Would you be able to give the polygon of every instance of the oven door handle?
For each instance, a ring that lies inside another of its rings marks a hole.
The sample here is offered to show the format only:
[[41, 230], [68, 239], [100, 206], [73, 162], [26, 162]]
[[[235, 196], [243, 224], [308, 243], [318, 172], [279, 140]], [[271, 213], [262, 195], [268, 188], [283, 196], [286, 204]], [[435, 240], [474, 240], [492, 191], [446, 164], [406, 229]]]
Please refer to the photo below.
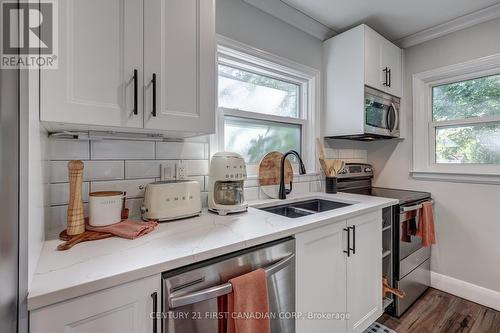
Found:
[[[400, 214], [412, 211], [418, 210], [422, 208], [422, 203], [419, 203], [421, 204], [410, 206], [404, 207], [400, 207]], [[431, 204], [434, 204], [434, 200], [430, 199], [432, 200], [425, 200], [431, 202]]]
[[[175, 297], [169, 297], [168, 302], [171, 309], [175, 308], [201, 302], [207, 300], [215, 298], [229, 294], [233, 291], [231, 283], [228, 282], [223, 284], [216, 286], [197, 291], [186, 295]], [[290, 254], [290, 255], [275, 263], [268, 266], [264, 268], [267, 277], [268, 277], [273, 275], [284, 268], [288, 266], [295, 257], [295, 254]]]

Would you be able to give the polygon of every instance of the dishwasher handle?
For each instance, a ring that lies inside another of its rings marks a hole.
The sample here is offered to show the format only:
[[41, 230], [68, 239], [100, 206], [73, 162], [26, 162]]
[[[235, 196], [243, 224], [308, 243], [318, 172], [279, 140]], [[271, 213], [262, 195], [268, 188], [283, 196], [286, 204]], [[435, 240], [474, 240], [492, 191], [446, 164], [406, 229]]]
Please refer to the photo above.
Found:
[[[229, 294], [233, 291], [231, 283], [228, 282], [223, 284], [198, 291], [186, 295], [175, 297], [169, 297], [168, 301], [171, 309], [175, 308], [201, 302], [210, 299], [215, 298]], [[264, 269], [267, 277], [271, 276], [289, 265], [291, 261], [295, 259], [295, 254], [290, 254], [290, 255], [277, 262], [266, 267]]]

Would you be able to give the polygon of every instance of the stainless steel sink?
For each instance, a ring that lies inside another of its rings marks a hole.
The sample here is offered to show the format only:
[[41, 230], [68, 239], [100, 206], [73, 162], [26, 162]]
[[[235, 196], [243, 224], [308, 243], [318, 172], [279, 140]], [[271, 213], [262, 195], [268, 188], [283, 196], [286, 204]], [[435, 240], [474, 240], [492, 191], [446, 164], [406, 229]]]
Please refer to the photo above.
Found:
[[340, 202], [322, 199], [311, 199], [303, 201], [296, 202], [280, 205], [268, 207], [259, 208], [259, 209], [272, 213], [284, 216], [290, 218], [296, 218], [322, 212], [340, 208], [351, 205], [351, 204]]

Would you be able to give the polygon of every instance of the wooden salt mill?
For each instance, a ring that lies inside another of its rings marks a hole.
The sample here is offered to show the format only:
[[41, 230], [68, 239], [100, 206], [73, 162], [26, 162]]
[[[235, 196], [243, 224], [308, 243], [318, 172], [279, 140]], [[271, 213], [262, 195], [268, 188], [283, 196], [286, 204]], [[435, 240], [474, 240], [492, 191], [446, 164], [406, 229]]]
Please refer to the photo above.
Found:
[[67, 213], [67, 229], [66, 231], [67, 235], [72, 236], [80, 234], [85, 231], [85, 227], [83, 207], [82, 190], [83, 175], [84, 163], [79, 160], [74, 160], [69, 162], [68, 163], [68, 174], [70, 187], [69, 191], [70, 195]]

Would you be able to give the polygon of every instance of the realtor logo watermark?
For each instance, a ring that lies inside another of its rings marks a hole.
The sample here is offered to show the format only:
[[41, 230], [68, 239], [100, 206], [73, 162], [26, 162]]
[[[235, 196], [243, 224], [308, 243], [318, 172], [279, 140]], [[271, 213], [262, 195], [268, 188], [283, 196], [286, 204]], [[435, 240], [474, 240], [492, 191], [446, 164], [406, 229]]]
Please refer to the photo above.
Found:
[[57, 1], [37, 1], [3, 2], [1, 9], [1, 18], [2, 22], [0, 64], [0, 68], [45, 69], [57, 69], [58, 62], [57, 59], [58, 43], [57, 28]]

